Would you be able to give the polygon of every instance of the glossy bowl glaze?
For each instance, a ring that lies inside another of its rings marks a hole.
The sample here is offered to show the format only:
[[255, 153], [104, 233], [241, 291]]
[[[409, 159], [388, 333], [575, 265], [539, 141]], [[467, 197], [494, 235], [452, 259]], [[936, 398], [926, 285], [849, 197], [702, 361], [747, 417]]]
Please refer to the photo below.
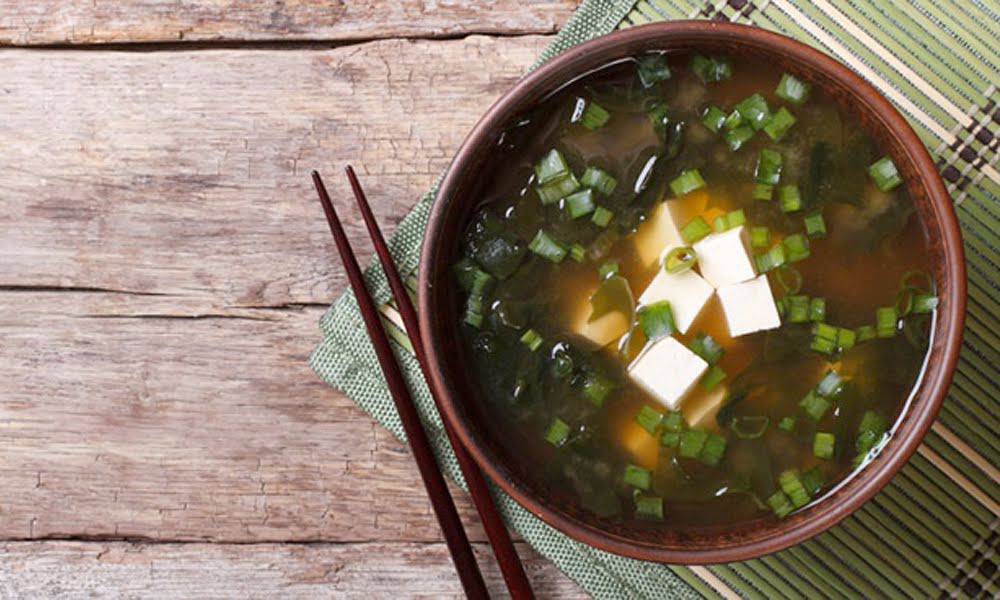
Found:
[[[485, 473], [527, 509], [558, 530], [600, 549], [640, 559], [671, 563], [698, 564], [742, 560], [760, 556], [796, 544], [833, 526], [877, 493], [911, 456], [935, 418], [950, 383], [959, 352], [965, 307], [965, 272], [961, 238], [954, 210], [933, 161], [911, 127], [884, 97], [858, 75], [829, 56], [789, 38], [748, 26], [708, 21], [676, 21], [633, 28], [602, 37], [570, 49], [529, 74], [488, 110], [466, 139], [451, 164], [436, 199], [424, 239], [420, 265], [419, 316], [429, 368], [429, 382], [443, 400], [444, 414]], [[471, 192], [497, 138], [510, 120], [574, 78], [613, 60], [652, 50], [727, 54], [762, 61], [804, 79], [836, 101], [847, 114], [853, 116], [897, 165], [930, 239], [932, 267], [940, 298], [926, 367], [886, 447], [877, 458], [817, 502], [780, 521], [765, 517], [734, 526], [677, 531], [635, 528], [594, 517], [570, 501], [546, 491], [527, 476], [527, 467], [498, 444], [488, 419], [471, 399], [477, 392], [469, 376], [458, 329], [459, 305], [451, 268], [457, 258], [460, 235], [479, 199]]]

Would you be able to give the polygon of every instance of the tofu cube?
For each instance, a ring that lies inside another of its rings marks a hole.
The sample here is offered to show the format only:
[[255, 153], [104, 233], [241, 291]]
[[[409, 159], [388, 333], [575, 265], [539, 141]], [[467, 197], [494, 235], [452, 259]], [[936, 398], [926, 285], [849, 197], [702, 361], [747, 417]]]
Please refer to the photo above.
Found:
[[692, 270], [677, 274], [671, 274], [660, 268], [657, 274], [639, 298], [639, 305], [649, 304], [663, 300], [669, 300], [677, 328], [682, 334], [686, 333], [712, 295], [714, 290], [704, 279]]
[[722, 232], [710, 234], [692, 246], [698, 258], [698, 266], [702, 276], [715, 288], [719, 288], [743, 282], [754, 278], [756, 274], [751, 256], [748, 250], [746, 227], [741, 226]]
[[734, 337], [779, 327], [781, 322], [766, 275], [762, 275], [749, 281], [718, 288], [717, 292], [725, 315], [730, 335]]
[[651, 210], [647, 218], [639, 227], [632, 237], [636, 252], [643, 265], [648, 266], [659, 263], [662, 254], [672, 248], [685, 245], [682, 238], [667, 201], [663, 201]]
[[711, 391], [698, 399], [685, 404], [684, 417], [690, 427], [712, 431], [716, 431], [720, 428], [715, 418], [729, 392], [725, 385], [720, 384]]
[[655, 342], [644, 350], [629, 366], [629, 374], [634, 381], [669, 409], [676, 409], [684, 396], [708, 368], [708, 364], [673, 337], [665, 337]]

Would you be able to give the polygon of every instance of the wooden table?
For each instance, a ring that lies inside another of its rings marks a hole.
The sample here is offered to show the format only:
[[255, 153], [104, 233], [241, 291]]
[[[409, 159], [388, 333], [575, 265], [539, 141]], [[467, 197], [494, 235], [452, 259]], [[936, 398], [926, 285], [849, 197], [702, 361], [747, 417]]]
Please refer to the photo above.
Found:
[[[348, 197], [339, 169], [349, 161], [357, 165], [381, 223], [390, 230], [439, 174], [476, 118], [522, 74], [574, 9], [576, 0], [491, 0], [475, 8], [462, 1], [341, 2], [334, 0], [0, 0], [0, 547], [0, 597], [101, 596], [211, 597], [454, 596], [461, 591], [407, 450], [345, 397], [322, 384], [305, 363], [319, 336], [317, 320], [346, 284], [307, 178], [310, 168], [325, 170], [335, 196]], [[579, 596], [579, 588], [524, 544], [518, 544], [540, 596]], [[465, 495], [458, 498], [492, 590], [504, 587]], [[371, 253], [357, 211], [343, 200], [349, 231], [366, 259]]]

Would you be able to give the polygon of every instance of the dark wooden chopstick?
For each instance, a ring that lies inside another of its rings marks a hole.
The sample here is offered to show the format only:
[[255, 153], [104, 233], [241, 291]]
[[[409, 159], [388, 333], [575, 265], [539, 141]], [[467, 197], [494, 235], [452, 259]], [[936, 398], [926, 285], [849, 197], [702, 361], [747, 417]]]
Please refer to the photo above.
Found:
[[361, 271], [349, 242], [320, 176], [314, 170], [312, 177], [337, 247], [364, 320], [413, 454], [466, 595], [470, 598], [483, 599], [489, 598], [482, 576], [444, 478], [439, 469], [420, 419], [379, 318], [377, 310], [366, 288]]
[[[513, 598], [534, 598], [533, 593], [513, 544], [490, 494], [487, 483], [481, 471], [445, 419], [442, 419], [445, 431], [498, 562], [509, 592]], [[412, 343], [418, 362], [427, 376], [427, 369], [417, 315], [363, 191], [352, 167], [348, 165], [346, 172], [362, 215], [391, 288], [408, 335]], [[440, 400], [432, 388], [431, 394], [438, 411], [442, 414]]]

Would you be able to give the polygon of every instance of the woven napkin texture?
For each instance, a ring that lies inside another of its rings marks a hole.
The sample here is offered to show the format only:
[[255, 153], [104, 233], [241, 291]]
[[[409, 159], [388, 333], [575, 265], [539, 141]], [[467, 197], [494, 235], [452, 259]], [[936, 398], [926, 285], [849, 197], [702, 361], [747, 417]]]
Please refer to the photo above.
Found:
[[[923, 0], [912, 4], [877, 0], [726, 0], [711, 2], [673, 0], [585, 0], [538, 62], [581, 42], [620, 28], [669, 19], [704, 18], [746, 23], [791, 36], [836, 57], [863, 76], [891, 100], [907, 118], [933, 155], [957, 207], [968, 261], [968, 313], [960, 363], [940, 417], [911, 461], [876, 498], [831, 530], [801, 545], [760, 559], [707, 567], [660, 565], [615, 556], [574, 541], [543, 523], [495, 487], [494, 497], [509, 526], [592, 595], [599, 598], [825, 598], [1000, 597], [1000, 368], [1000, 171], [1000, 4], [995, 0]], [[353, 296], [348, 290], [320, 320], [323, 337], [309, 363], [325, 381], [343, 391], [400, 439], [404, 435]], [[375, 264], [365, 271], [369, 289], [383, 309], [384, 323], [398, 344], [395, 348], [445, 473], [465, 486], [391, 298], [382, 269]], [[415, 273], [423, 233], [436, 185], [401, 223], [388, 244], [403, 275]]]

